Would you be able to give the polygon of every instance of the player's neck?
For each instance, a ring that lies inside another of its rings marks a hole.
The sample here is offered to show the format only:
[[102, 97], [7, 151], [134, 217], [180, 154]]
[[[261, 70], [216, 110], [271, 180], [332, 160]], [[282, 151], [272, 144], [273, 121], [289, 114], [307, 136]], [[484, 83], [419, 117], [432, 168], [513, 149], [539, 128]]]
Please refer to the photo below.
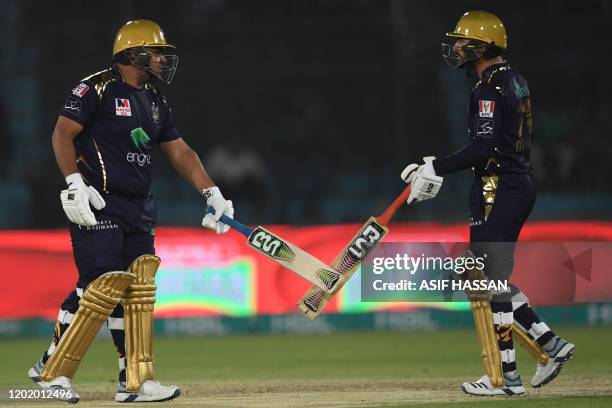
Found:
[[474, 70], [475, 70], [478, 76], [478, 78], [481, 78], [484, 71], [485, 70], [492, 65], [498, 64], [504, 62], [503, 58], [500, 56], [495, 57], [495, 58], [487, 60], [483, 58], [482, 58], [475, 62], [474, 66]]
[[124, 82], [134, 88], [141, 89], [145, 85], [148, 80], [148, 76], [145, 72], [143, 76], [142, 69], [129, 65], [118, 64], [116, 65], [120, 72], [123, 78]]

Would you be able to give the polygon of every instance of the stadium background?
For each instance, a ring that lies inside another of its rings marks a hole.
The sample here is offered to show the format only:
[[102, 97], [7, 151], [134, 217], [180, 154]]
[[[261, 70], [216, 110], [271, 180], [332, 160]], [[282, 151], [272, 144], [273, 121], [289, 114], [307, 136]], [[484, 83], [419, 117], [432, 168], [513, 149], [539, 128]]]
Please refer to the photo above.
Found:
[[[49, 137], [65, 96], [80, 78], [108, 66], [115, 32], [127, 19], [148, 18], [158, 21], [181, 56], [175, 82], [164, 90], [177, 118], [179, 131], [201, 156], [214, 179], [234, 202], [238, 220], [264, 225], [329, 262], [368, 216], [378, 214], [403, 187], [398, 175], [405, 165], [429, 154], [445, 155], [466, 143], [466, 110], [471, 83], [461, 71], [451, 71], [440, 58], [439, 43], [464, 10], [484, 8], [501, 16], [509, 32], [509, 62], [529, 80], [534, 103], [535, 131], [533, 162], [540, 196], [523, 239], [534, 241], [611, 241], [612, 233], [610, 198], [612, 106], [607, 72], [612, 56], [602, 28], [612, 20], [612, 4], [610, 0], [514, 2], [362, 0], [179, 1], [84, 2], [1, 1], [0, 21], [0, 75], [0, 258], [3, 280], [0, 290], [0, 338], [49, 337], [58, 304], [73, 286], [76, 275], [58, 193], [65, 185], [54, 161]], [[433, 330], [471, 326], [467, 305], [370, 305], [359, 303], [359, 282], [354, 279], [329, 307], [330, 313], [310, 323], [292, 307], [308, 285], [247, 248], [236, 232], [219, 237], [198, 227], [204, 201], [156, 155], [154, 190], [159, 207], [158, 252], [162, 258], [158, 284], [165, 290], [158, 303], [158, 333], [172, 336], [304, 332], [326, 333], [345, 330]], [[465, 241], [467, 234], [467, 192], [470, 176], [467, 172], [447, 177], [441, 194], [433, 201], [399, 211], [387, 240]], [[612, 304], [601, 303], [542, 308], [542, 315], [552, 323], [584, 327], [612, 325]]]
[[[138, 17], [154, 18], [161, 23], [181, 58], [175, 82], [165, 90], [176, 116], [180, 132], [202, 157], [212, 176], [235, 203], [238, 218], [247, 223], [290, 224], [287, 238], [308, 248], [322, 242], [339, 251], [358, 225], [332, 231], [313, 227], [319, 224], [360, 223], [369, 215], [378, 213], [402, 187], [397, 175], [404, 165], [427, 154], [448, 154], [466, 143], [465, 110], [471, 83], [461, 71], [450, 71], [439, 56], [439, 43], [464, 9], [479, 8], [479, 2], [333, 1], [281, 1], [249, 2], [213, 0], [180, 2], [170, 8], [166, 2], [123, 1], [112, 7], [98, 3], [83, 9], [78, 2], [60, 2], [58, 6], [33, 1], [3, 2], [1, 50], [7, 58], [2, 70], [0, 174], [0, 227], [11, 230], [28, 229], [23, 242], [13, 232], [2, 232], [2, 263], [24, 264], [40, 274], [20, 273], [21, 278], [39, 276], [42, 288], [49, 273], [66, 284], [46, 298], [55, 303], [72, 284], [74, 270], [66, 234], [61, 229], [66, 223], [56, 196], [63, 185], [48, 139], [65, 94], [80, 78], [107, 66], [114, 32], [124, 21]], [[522, 7], [497, 5], [493, 11], [502, 16], [509, 31], [509, 61], [529, 79], [535, 107], [534, 167], [539, 189], [538, 201], [531, 221], [609, 220], [611, 161], [604, 159], [611, 152], [609, 87], [599, 82], [611, 58], [609, 48], [598, 43], [597, 29], [612, 15], [610, 1], [587, 1], [578, 7], [569, 2], [540, 2], [524, 14]], [[197, 289], [189, 293], [174, 292], [179, 303], [198, 304], [205, 314], [253, 315], [272, 292], [282, 297], [276, 307], [262, 307], [262, 313], [290, 313], [288, 306], [301, 291], [303, 283], [246, 250], [238, 234], [218, 240], [197, 228], [202, 210], [202, 199], [173, 173], [162, 157], [156, 157], [154, 187], [162, 226], [185, 226], [193, 229], [158, 230], [158, 251], [174, 258], [165, 260], [161, 271], [199, 271], [199, 286], [183, 279], [174, 283]], [[466, 195], [470, 174], [447, 176], [443, 192], [435, 201], [400, 211], [396, 221], [449, 223], [450, 229], [438, 228], [446, 240], [465, 240]], [[413, 225], [411, 240], [417, 240], [419, 232], [431, 238], [429, 227]], [[5, 318], [54, 316], [33, 310], [29, 316], [5, 314]], [[266, 276], [283, 287], [261, 287]], [[576, 225], [568, 225], [566, 236], [576, 239]], [[331, 261], [335, 253], [323, 254], [311, 247], [315, 254]], [[34, 230], [55, 229], [48, 238]], [[406, 227], [394, 227], [396, 238]], [[589, 238], [606, 240], [606, 235]]]

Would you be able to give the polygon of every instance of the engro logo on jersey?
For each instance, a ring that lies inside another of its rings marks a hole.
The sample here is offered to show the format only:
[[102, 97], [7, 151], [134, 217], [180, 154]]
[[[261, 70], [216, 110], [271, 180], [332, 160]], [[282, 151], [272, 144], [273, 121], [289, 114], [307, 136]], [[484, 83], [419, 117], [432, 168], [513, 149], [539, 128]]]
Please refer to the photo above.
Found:
[[132, 163], [136, 163], [141, 167], [145, 165], [145, 164], [150, 165], [151, 163], [151, 157], [149, 154], [133, 152], [128, 152], [126, 158], [128, 162]]
[[[141, 127], [133, 129], [130, 133], [130, 137], [133, 144], [136, 148], [140, 150], [144, 147], [150, 143], [150, 138], [144, 129], [143, 130]], [[129, 152], [126, 157], [127, 161], [131, 163], [137, 163], [141, 167], [146, 164], [151, 165], [151, 156], [148, 154], [140, 152]]]
[[116, 115], [119, 116], [131, 116], [131, 110], [130, 103], [129, 99], [115, 98]]

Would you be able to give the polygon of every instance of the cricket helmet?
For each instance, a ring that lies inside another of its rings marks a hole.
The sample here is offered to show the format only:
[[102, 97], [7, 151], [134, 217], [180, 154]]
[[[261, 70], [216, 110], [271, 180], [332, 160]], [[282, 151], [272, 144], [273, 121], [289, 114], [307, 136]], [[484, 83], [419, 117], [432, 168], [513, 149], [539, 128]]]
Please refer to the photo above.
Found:
[[[503, 24], [499, 18], [493, 14], [485, 11], [468, 11], [459, 19], [453, 31], [445, 34], [452, 40], [450, 43], [442, 42], [442, 51], [443, 57], [448, 64], [453, 68], [464, 66], [466, 62], [472, 62], [484, 56], [485, 58], [491, 56], [499, 55], [508, 47], [506, 30]], [[461, 38], [469, 41], [461, 47], [463, 51], [463, 55], [457, 52], [455, 42]]]
[[[113, 60], [122, 63], [131, 64], [146, 70], [153, 75], [167, 83], [171, 82], [178, 63], [178, 56], [173, 54], [168, 54], [165, 52], [176, 49], [175, 46], [167, 42], [165, 35], [160, 26], [153, 20], [139, 19], [137, 20], [129, 21], [119, 29], [116, 35], [113, 47]], [[161, 69], [161, 73], [156, 73], [150, 69], [149, 64], [152, 54], [146, 48], [156, 48], [164, 51], [164, 57], [165, 61]], [[134, 52], [135, 58], [128, 57], [128, 52]]]
[[175, 49], [176, 47], [168, 43], [160, 26], [154, 21], [143, 19], [128, 21], [128, 22], [120, 28], [116, 35], [113, 47], [113, 55], [127, 49], [140, 46], [147, 47], [165, 47]]
[[499, 18], [493, 14], [485, 11], [468, 11], [458, 21], [454, 30], [446, 34], [449, 37], [463, 38], [477, 40], [490, 44], [494, 44], [499, 47], [505, 49], [507, 48], [507, 37], [505, 27]]

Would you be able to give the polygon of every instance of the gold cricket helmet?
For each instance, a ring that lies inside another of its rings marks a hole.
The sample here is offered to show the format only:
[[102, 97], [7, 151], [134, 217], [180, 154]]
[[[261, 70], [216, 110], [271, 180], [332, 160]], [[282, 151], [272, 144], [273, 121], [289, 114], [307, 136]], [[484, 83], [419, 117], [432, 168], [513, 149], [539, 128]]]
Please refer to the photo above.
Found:
[[177, 47], [168, 43], [160, 26], [154, 21], [144, 19], [141, 19], [128, 22], [120, 28], [116, 35], [113, 47], [113, 55], [130, 48], [137, 47], [167, 47], [173, 49]]
[[[113, 49], [113, 60], [120, 63], [130, 64], [146, 71], [152, 75], [151, 80], [157, 78], [168, 84], [172, 82], [178, 63], [178, 55], [166, 53], [177, 48], [173, 45], [168, 43], [160, 26], [154, 21], [143, 19], [128, 22], [120, 28], [115, 38]], [[163, 57], [154, 56], [151, 48], [163, 51]], [[161, 58], [162, 64], [159, 66], [157, 61], [153, 68], [151, 64], [152, 58]]]
[[454, 30], [446, 34], [448, 37], [464, 38], [482, 41], [488, 44], [494, 44], [503, 49], [507, 49], [507, 36], [505, 28], [503, 24], [499, 18], [493, 14], [485, 11], [468, 11], [458, 21]]
[[446, 37], [452, 41], [446, 42], [442, 42], [442, 57], [451, 68], [464, 67], [469, 67], [475, 61], [483, 57], [488, 58], [502, 54], [507, 47], [507, 37], [504, 25], [498, 17], [486, 11], [469, 11], [462, 16], [457, 23], [455, 28], [452, 32], [446, 33]]

